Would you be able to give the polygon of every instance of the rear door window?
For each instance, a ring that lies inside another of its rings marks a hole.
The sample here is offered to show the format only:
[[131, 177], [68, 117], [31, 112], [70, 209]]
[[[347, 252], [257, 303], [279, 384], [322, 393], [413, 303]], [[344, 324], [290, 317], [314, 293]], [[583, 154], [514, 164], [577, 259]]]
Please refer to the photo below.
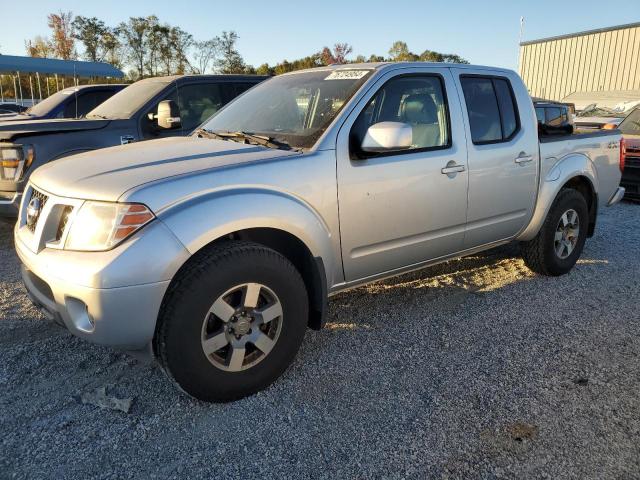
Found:
[[493, 82], [497, 97], [502, 123], [502, 138], [505, 139], [509, 138], [517, 131], [517, 118], [512, 93], [507, 81], [504, 79], [493, 79]]
[[518, 116], [511, 87], [508, 81], [504, 78], [473, 76], [462, 76], [460, 79], [467, 109], [473, 144], [497, 143], [510, 140], [517, 132], [519, 128]]

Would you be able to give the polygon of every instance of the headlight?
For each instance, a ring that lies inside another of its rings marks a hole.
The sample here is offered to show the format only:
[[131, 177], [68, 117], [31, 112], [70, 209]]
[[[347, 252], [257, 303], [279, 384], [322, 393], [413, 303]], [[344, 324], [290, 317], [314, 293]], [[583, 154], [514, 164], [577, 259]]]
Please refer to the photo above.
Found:
[[102, 251], [111, 249], [148, 223], [154, 218], [153, 214], [144, 204], [129, 204], [87, 201], [81, 206], [72, 221], [64, 248], [68, 250], [91, 251]]
[[12, 180], [16, 181], [21, 179], [23, 175], [31, 165], [34, 159], [34, 150], [32, 145], [12, 145], [10, 146], [0, 146], [0, 178], [4, 180]]

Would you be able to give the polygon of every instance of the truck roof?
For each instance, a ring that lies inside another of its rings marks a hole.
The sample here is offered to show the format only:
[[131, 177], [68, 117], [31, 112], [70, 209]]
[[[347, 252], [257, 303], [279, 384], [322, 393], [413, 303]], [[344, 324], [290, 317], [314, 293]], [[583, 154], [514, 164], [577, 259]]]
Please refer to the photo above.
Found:
[[176, 80], [185, 79], [195, 79], [218, 80], [243, 80], [266, 79], [270, 76], [246, 74], [213, 74], [209, 75], [205, 74], [187, 74], [183, 75], [173, 75], [144, 78], [134, 83], [149, 82], [147, 83], [160, 82], [169, 83]]
[[364, 69], [381, 71], [415, 67], [416, 66], [425, 66], [450, 68], [471, 69], [477, 70], [479, 69], [495, 71], [500, 71], [506, 73], [513, 73], [513, 70], [497, 67], [476, 65], [436, 62], [373, 62], [371, 63], [361, 63], [339, 64], [318, 67], [290, 72], [283, 75], [290, 75], [305, 72], [317, 71], [322, 69], [333, 70], [343, 70]]

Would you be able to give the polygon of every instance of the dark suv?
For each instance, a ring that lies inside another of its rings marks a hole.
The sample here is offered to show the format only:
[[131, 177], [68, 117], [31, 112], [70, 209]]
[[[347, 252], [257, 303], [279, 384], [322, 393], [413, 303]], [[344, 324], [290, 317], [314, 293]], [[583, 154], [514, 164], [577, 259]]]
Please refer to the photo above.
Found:
[[102, 85], [88, 85], [72, 87], [61, 90], [22, 112], [0, 115], [0, 122], [13, 121], [20, 121], [46, 119], [81, 118], [85, 116], [90, 111], [127, 86], [126, 84], [104, 84]]
[[38, 166], [70, 155], [111, 146], [164, 137], [187, 135], [224, 105], [240, 94], [269, 77], [250, 75], [186, 75], [151, 78], [139, 81], [125, 88], [88, 113], [84, 119], [62, 120], [38, 120], [0, 123], [0, 217], [16, 218], [21, 195], [30, 173]]

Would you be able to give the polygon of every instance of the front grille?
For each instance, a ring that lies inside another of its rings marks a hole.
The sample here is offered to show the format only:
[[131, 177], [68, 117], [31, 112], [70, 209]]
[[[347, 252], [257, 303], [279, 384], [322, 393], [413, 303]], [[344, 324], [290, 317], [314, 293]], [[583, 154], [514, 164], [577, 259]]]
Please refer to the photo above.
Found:
[[39, 218], [42, 211], [49, 197], [45, 194], [36, 190], [37, 189], [32, 189], [31, 195], [29, 201], [29, 205], [34, 199], [38, 199], [40, 202], [40, 206], [38, 210], [31, 216], [27, 215], [27, 222], [26, 226], [32, 233], [34, 232]]

